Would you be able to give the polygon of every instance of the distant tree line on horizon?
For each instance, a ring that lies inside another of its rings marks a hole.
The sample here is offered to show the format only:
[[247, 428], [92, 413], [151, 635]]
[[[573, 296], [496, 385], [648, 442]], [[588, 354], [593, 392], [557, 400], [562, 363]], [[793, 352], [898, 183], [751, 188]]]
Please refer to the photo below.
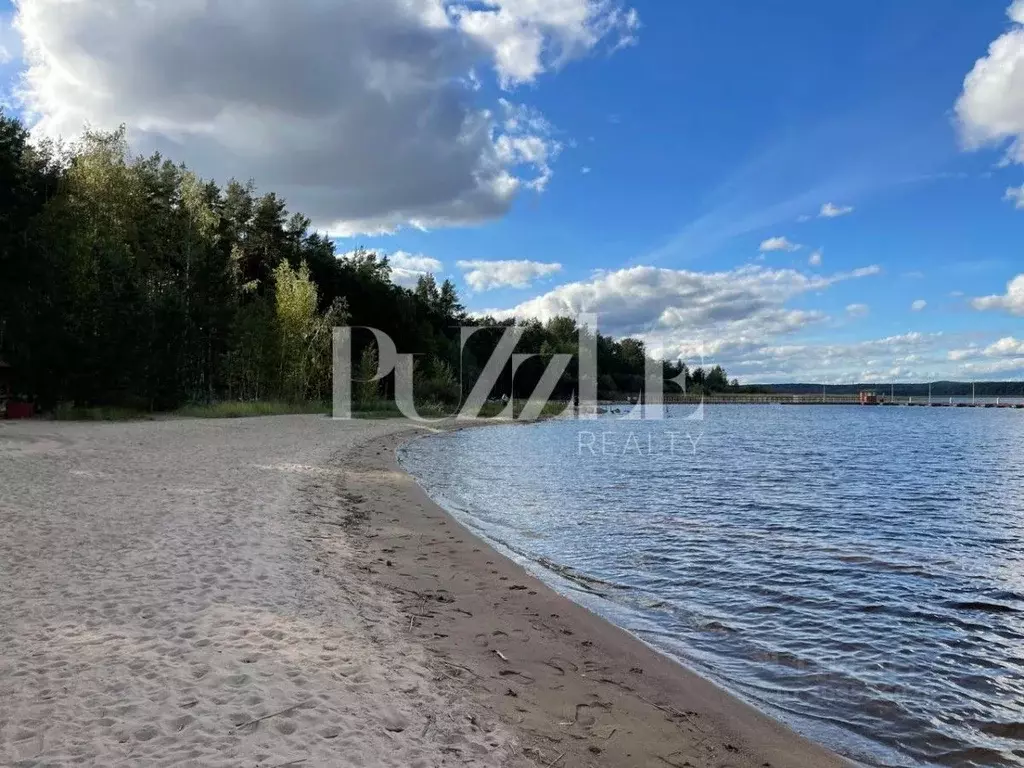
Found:
[[[74, 147], [33, 143], [21, 122], [0, 112], [0, 359], [7, 362], [14, 390], [50, 409], [60, 403], [168, 410], [194, 403], [282, 399], [291, 402], [327, 400], [331, 393], [331, 329], [337, 325], [370, 326], [388, 333], [400, 351], [417, 353], [416, 392], [424, 402], [457, 405], [478, 376], [504, 328], [517, 321], [468, 317], [452, 282], [424, 275], [413, 290], [393, 285], [388, 259], [365, 249], [340, 258], [331, 239], [312, 230], [308, 217], [287, 211], [285, 201], [272, 193], [258, 195], [253, 184], [232, 181], [222, 188], [163, 156], [133, 157], [123, 132], [87, 132]], [[545, 323], [525, 321], [518, 351], [539, 354], [512, 375], [508, 366], [492, 396], [528, 397], [552, 354], [576, 353], [580, 330], [573, 319], [560, 317]], [[641, 340], [597, 336], [600, 398], [636, 396], [643, 387], [646, 350]], [[690, 392], [744, 391], [718, 366], [690, 371], [680, 362], [664, 362], [667, 379], [685, 372]], [[376, 363], [370, 335], [355, 335], [355, 353], [363, 375]], [[389, 380], [355, 387], [364, 405], [388, 396], [393, 383]], [[556, 396], [567, 400], [579, 385], [575, 359], [556, 387]], [[476, 332], [460, 356], [460, 326], [492, 326], [496, 333]]]

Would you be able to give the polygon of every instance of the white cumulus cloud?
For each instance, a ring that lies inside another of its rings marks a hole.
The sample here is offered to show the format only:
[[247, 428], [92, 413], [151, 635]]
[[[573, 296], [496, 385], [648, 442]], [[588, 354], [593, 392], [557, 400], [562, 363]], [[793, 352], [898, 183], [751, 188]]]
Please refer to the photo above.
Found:
[[794, 333], [824, 321], [828, 317], [821, 311], [798, 309], [788, 306], [789, 301], [805, 294], [823, 290], [836, 283], [876, 274], [876, 267], [828, 276], [808, 274], [793, 269], [771, 269], [751, 265], [724, 272], [701, 272], [640, 266], [611, 272], [597, 272], [590, 280], [565, 284], [508, 310], [490, 313], [498, 317], [537, 318], [543, 322], [560, 315], [577, 316], [584, 313], [597, 313], [601, 332], [617, 336], [638, 336], [647, 342], [652, 352], [666, 357], [732, 354], [764, 344], [773, 337]]
[[945, 333], [914, 333], [843, 343], [784, 343], [777, 341], [724, 350], [714, 361], [723, 365], [731, 376], [736, 376], [746, 382], [822, 382], [833, 383], [954, 380], [967, 378], [1021, 375], [1024, 371], [1024, 353], [1021, 342], [1014, 339], [1002, 339], [988, 346], [971, 343], [958, 348], [950, 348], [957, 339]]
[[838, 206], [830, 202], [823, 205], [820, 211], [819, 216], [822, 218], [835, 218], [847, 215], [853, 212], [854, 208], [851, 206]]
[[927, 306], [927, 300], [919, 299], [912, 302], [911, 307], [912, 311], [917, 312], [923, 311]]
[[[806, 340], [830, 319], [825, 312], [793, 306], [838, 284], [883, 273], [879, 267], [871, 266], [826, 276], [789, 269], [748, 266], [720, 272], [701, 272], [640, 266], [611, 272], [598, 270], [587, 280], [565, 284], [507, 310], [489, 312], [497, 318], [535, 318], [544, 321], [556, 316], [597, 313], [600, 332], [618, 337], [629, 336], [643, 340], [652, 354], [670, 359], [681, 357], [693, 365], [723, 365], [729, 374], [745, 382], [822, 381], [832, 383], [936, 380], [1024, 372], [1024, 357], [1016, 351], [1023, 342], [1001, 339], [988, 346], [964, 343], [964, 336], [919, 332], [839, 343], [820, 343]], [[847, 317], [858, 317], [870, 311], [864, 304], [846, 306]]]
[[526, 288], [538, 279], [558, 273], [563, 269], [560, 263], [544, 263], [526, 260], [507, 260], [501, 261], [469, 260], [457, 262], [457, 266], [464, 272], [463, 276], [468, 285], [475, 291], [485, 291], [502, 287]]
[[819, 249], [811, 253], [808, 262], [810, 266], [821, 266], [823, 261], [823, 251]]
[[439, 260], [419, 254], [413, 254], [403, 251], [398, 251], [388, 256], [392, 269], [392, 281], [398, 285], [411, 288], [415, 286], [420, 277], [430, 274], [439, 275], [443, 270], [443, 264]]
[[450, 15], [460, 30], [489, 51], [503, 87], [532, 82], [542, 73], [590, 51], [603, 39], [611, 39], [613, 49], [634, 43], [641, 22], [636, 11], [602, 0], [483, 0], [477, 3], [456, 4], [448, 3]]
[[989, 360], [977, 362], [967, 362], [960, 365], [959, 373], [970, 378], [983, 377], [1019, 377], [1024, 370], [1024, 357]]
[[973, 299], [972, 306], [976, 309], [982, 311], [1003, 309], [1015, 315], [1024, 315], [1024, 274], [1020, 274], [1008, 283], [1006, 293], [1001, 295], [994, 295]]
[[948, 351], [947, 356], [948, 360], [956, 362], [962, 361], [978, 354], [978, 351], [976, 347], [972, 347], [964, 349], [955, 349]]
[[1004, 196], [1004, 200], [1013, 202], [1016, 209], [1020, 210], [1024, 210], [1024, 184], [1020, 187], [1012, 187], [1007, 189]]
[[502, 84], [532, 83], [542, 75], [605, 44], [612, 49], [635, 34], [640, 21], [614, 0], [489, 0], [465, 5], [442, 0], [359, 0], [284, 3], [274, 0], [236, 2], [120, 0], [114, 14], [107, 0], [18, 0], [16, 22], [26, 67], [22, 85], [24, 106], [39, 134], [74, 137], [86, 123], [105, 130], [125, 123], [135, 150], [146, 153], [158, 150], [217, 180], [254, 178], [310, 216], [316, 226], [339, 235], [387, 232], [402, 226], [432, 227], [471, 224], [502, 216], [522, 188], [544, 189], [551, 177], [551, 163], [560, 148], [548, 126], [525, 108], [526, 119], [510, 120], [518, 105], [481, 103], [479, 76], [490, 68]]
[[1024, 357], [1024, 340], [1019, 340], [1013, 337], [1004, 337], [993, 343], [984, 350], [984, 355], [988, 357]]
[[790, 241], [784, 236], [770, 238], [762, 242], [759, 249], [762, 252], [791, 252], [799, 250], [802, 246], [794, 243]]
[[973, 149], [989, 144], [1008, 143], [1007, 160], [1014, 162], [1024, 162], [1024, 61], [1024, 1], [1018, 0], [1006, 11], [1013, 23], [1007, 31], [990, 44], [987, 55], [979, 58], [964, 80], [962, 91], [955, 108], [962, 138], [966, 148]]
[[938, 371], [950, 372], [942, 345], [946, 338], [941, 334], [908, 333], [902, 335], [844, 343], [822, 344], [767, 344], [755, 346], [724, 359], [723, 364], [730, 375], [736, 375], [746, 382], [821, 382], [832, 383], [889, 382], [897, 379], [910, 380], [925, 380], [940, 378]]

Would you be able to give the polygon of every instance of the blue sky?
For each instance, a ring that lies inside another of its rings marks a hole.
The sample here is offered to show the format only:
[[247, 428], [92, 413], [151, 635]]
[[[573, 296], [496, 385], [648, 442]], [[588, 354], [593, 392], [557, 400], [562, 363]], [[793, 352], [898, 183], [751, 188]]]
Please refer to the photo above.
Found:
[[[223, 19], [188, 2], [157, 12], [138, 2], [111, 22], [99, 0], [81, 0], [75, 13], [63, 12], [57, 0], [22, 0], [17, 30], [9, 7], [0, 37], [9, 102], [45, 133], [71, 134], [84, 119], [103, 127], [125, 122], [141, 150], [160, 149], [212, 176], [247, 175], [287, 197], [339, 237], [341, 252], [361, 245], [391, 253], [403, 280], [426, 267], [457, 282], [468, 308], [543, 318], [560, 311], [598, 311], [605, 332], [639, 335], [663, 355], [704, 356], [745, 380], [925, 380], [933, 378], [1024, 378], [1024, 280], [1021, 246], [1024, 216], [1011, 192], [1024, 184], [1023, 152], [1013, 145], [1024, 132], [1024, 3], [947, 0], [870, 0], [856, 4], [740, 2], [599, 4], [593, 0], [552, 0], [539, 11], [529, 0], [497, 0], [460, 7], [442, 0], [415, 0], [416, 17], [391, 0], [353, 2], [334, 17], [274, 21], [273, 10]], [[366, 67], [296, 42], [297, 30], [338, 36], [354, 29]], [[240, 31], [217, 54], [185, 50], [214, 40], [227, 22]], [[274, 75], [260, 75], [267, 44], [298, 53], [268, 62]]]

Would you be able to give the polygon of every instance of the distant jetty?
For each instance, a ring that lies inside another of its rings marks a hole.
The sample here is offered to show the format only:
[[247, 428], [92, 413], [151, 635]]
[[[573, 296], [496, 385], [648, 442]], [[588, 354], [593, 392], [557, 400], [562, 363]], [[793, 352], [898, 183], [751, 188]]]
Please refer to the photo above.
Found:
[[758, 404], [785, 405], [858, 405], [868, 407], [888, 406], [954, 408], [996, 408], [1024, 410], [1024, 400], [1009, 398], [973, 398], [902, 396], [894, 397], [874, 394], [870, 391], [856, 394], [788, 394], [782, 393], [760, 394], [740, 394], [716, 393], [705, 395], [665, 395], [665, 404], [750, 405]]

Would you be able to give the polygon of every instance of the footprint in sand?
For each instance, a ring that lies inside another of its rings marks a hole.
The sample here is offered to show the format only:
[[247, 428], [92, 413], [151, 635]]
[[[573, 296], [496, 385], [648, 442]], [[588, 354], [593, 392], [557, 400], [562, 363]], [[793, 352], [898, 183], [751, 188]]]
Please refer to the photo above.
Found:
[[285, 720], [276, 724], [276, 728], [278, 732], [284, 735], [292, 735], [297, 729], [297, 725], [293, 722]]
[[205, 677], [209, 674], [210, 670], [209, 666], [202, 664], [198, 664], [192, 666], [191, 674], [194, 679], [199, 680]]
[[134, 738], [138, 741], [148, 741], [158, 736], [160, 732], [159, 729], [152, 725], [148, 725], [137, 730], [134, 734]]
[[588, 728], [596, 724], [598, 715], [597, 709], [607, 710], [609, 706], [601, 701], [596, 701], [590, 704], [580, 703], [576, 705], [574, 721], [576, 725]]

